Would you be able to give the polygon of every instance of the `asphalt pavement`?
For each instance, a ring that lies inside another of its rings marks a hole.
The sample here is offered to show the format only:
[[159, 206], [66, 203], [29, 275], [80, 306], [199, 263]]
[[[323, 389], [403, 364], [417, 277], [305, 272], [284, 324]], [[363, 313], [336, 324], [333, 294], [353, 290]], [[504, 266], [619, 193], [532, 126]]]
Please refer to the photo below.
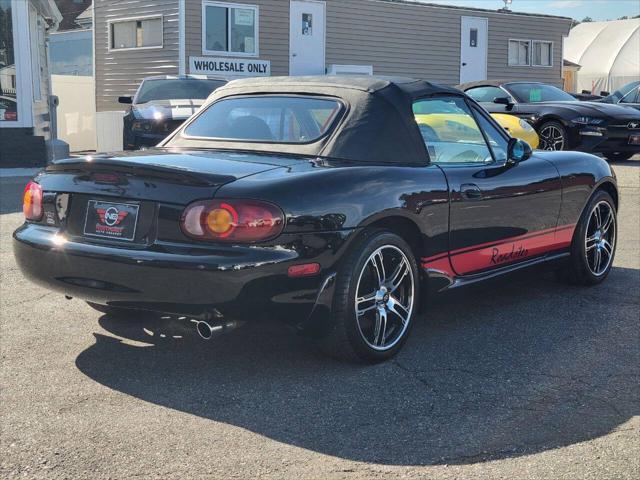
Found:
[[383, 478], [476, 479], [640, 479], [640, 159], [614, 166], [620, 183], [619, 243], [613, 270], [605, 283], [588, 289], [559, 284], [552, 274], [538, 270], [437, 297], [418, 321], [404, 349], [395, 360], [375, 366], [348, 365], [324, 357], [308, 343], [274, 322], [257, 320], [251, 325], [212, 342], [202, 342], [188, 323], [164, 322], [138, 315], [119, 320], [98, 313], [79, 300], [68, 301], [25, 280], [13, 262], [10, 234], [21, 222], [20, 198], [25, 178], [0, 178], [0, 306], [1, 310], [0, 351], [0, 478], [221, 478], [372, 479]]

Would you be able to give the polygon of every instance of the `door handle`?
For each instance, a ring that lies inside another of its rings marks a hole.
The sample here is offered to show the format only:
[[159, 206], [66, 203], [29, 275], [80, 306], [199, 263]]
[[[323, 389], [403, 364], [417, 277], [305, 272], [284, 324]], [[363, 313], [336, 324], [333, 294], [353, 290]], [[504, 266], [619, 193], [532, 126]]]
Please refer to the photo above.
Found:
[[482, 198], [482, 192], [478, 186], [474, 184], [462, 184], [460, 188], [461, 196], [466, 199], [470, 200], [474, 200]]

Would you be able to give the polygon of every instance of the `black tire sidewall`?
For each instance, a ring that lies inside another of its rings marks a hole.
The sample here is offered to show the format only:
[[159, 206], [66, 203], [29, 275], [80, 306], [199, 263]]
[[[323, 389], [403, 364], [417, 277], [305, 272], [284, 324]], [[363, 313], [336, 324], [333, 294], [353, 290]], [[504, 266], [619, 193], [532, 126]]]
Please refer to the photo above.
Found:
[[[589, 285], [595, 285], [604, 281], [611, 271], [615, 257], [618, 238], [617, 219], [617, 213], [614, 201], [608, 193], [602, 190], [598, 190], [590, 199], [582, 214], [578, 224], [572, 241], [571, 254], [571, 260], [574, 276], [578, 283]], [[585, 238], [591, 213], [596, 204], [602, 201], [606, 201], [609, 205], [614, 215], [614, 220], [615, 236], [611, 261], [607, 269], [602, 275], [598, 276], [594, 275], [590, 270], [587, 264], [586, 253]]]
[[[345, 266], [339, 273], [336, 286], [336, 294], [334, 298], [334, 312], [340, 312], [337, 321], [341, 322], [349, 340], [350, 345], [361, 360], [372, 362], [382, 361], [394, 356], [402, 347], [411, 331], [415, 318], [420, 296], [420, 285], [418, 265], [414, 253], [411, 248], [402, 238], [395, 234], [387, 231], [377, 231], [367, 237], [355, 248]], [[412, 272], [414, 284], [413, 306], [411, 315], [409, 319], [409, 324], [400, 339], [393, 347], [383, 351], [374, 350], [365, 341], [358, 326], [355, 311], [355, 302], [356, 292], [359, 276], [369, 257], [377, 248], [390, 244], [400, 249], [408, 259]], [[340, 305], [335, 305], [336, 301], [340, 302]], [[346, 303], [344, 295], [346, 291]]]

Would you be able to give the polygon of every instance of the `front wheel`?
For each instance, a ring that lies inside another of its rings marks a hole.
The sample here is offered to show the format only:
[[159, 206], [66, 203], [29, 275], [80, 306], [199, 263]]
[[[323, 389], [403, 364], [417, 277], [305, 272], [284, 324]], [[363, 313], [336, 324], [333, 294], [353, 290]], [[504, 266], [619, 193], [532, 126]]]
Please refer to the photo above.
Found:
[[539, 148], [542, 150], [557, 151], [570, 149], [569, 148], [568, 136], [565, 128], [560, 122], [554, 121], [550, 121], [543, 124], [539, 129], [539, 133], [540, 143]]
[[323, 345], [328, 353], [339, 358], [373, 363], [391, 358], [400, 350], [410, 331], [419, 296], [418, 266], [410, 246], [400, 237], [388, 231], [378, 231], [366, 237], [348, 254], [337, 277], [333, 304], [334, 328], [327, 338], [323, 339]]
[[583, 285], [594, 285], [602, 282], [610, 272], [614, 260], [617, 238], [617, 215], [614, 202], [609, 194], [601, 190], [596, 192], [585, 209], [576, 228], [572, 242], [569, 266], [565, 278], [572, 283]]

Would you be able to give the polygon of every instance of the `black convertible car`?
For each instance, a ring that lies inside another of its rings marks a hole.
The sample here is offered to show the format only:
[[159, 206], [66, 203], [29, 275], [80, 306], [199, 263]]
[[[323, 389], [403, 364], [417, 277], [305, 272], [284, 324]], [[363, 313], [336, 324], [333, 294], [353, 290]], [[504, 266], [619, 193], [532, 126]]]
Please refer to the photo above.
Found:
[[196, 75], [174, 76], [165, 76], [146, 77], [141, 83], [134, 96], [121, 96], [117, 99], [120, 103], [130, 105], [123, 119], [123, 149], [132, 150], [155, 146], [163, 140], [201, 107], [205, 99], [217, 88], [225, 84], [226, 80], [205, 77]]
[[524, 141], [513, 139], [475, 102], [457, 90], [421, 81], [370, 77], [278, 77], [234, 81], [216, 91], [201, 110], [154, 150], [55, 161], [27, 185], [24, 197], [25, 223], [14, 232], [14, 253], [25, 276], [63, 294], [87, 300], [95, 309], [112, 314], [141, 310], [183, 315], [197, 320], [197, 331], [206, 339], [235, 325], [236, 321], [269, 311], [316, 339], [334, 355], [367, 361], [380, 361], [395, 354], [406, 339], [426, 290], [437, 291], [459, 287], [541, 263], [552, 262], [566, 280], [589, 286], [603, 281], [610, 271], [615, 252], [618, 197], [615, 177], [605, 160], [580, 152], [533, 152]]
[[489, 80], [464, 84], [458, 87], [478, 102], [491, 113], [509, 113], [525, 119], [536, 129], [540, 138], [540, 148], [544, 150], [576, 150], [603, 154], [609, 160], [625, 160], [640, 152], [640, 112], [627, 107], [598, 102], [579, 101], [571, 95], [553, 86], [534, 82], [506, 82]]

